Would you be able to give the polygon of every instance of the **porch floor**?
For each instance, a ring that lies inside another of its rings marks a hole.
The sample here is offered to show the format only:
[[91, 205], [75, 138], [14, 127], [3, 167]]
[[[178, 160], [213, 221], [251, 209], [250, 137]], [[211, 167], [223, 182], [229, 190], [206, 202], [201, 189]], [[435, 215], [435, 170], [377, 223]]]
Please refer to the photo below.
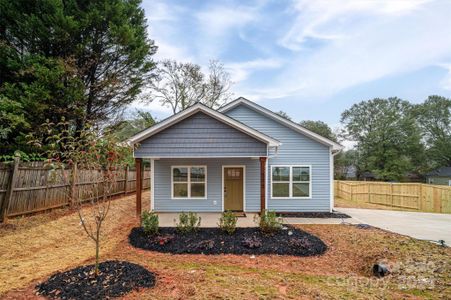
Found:
[[[293, 218], [283, 218], [283, 223], [288, 224], [338, 224], [342, 223], [342, 219], [332, 218]], [[197, 213], [201, 218], [201, 227], [217, 227], [221, 213]], [[159, 225], [162, 227], [175, 227], [175, 225], [178, 220], [178, 213], [162, 213], [158, 213], [159, 217]], [[237, 227], [253, 227], [257, 226], [254, 221], [254, 217], [258, 213], [246, 213], [246, 217], [238, 217]], [[360, 223], [353, 218], [343, 219], [347, 223], [355, 224]]]

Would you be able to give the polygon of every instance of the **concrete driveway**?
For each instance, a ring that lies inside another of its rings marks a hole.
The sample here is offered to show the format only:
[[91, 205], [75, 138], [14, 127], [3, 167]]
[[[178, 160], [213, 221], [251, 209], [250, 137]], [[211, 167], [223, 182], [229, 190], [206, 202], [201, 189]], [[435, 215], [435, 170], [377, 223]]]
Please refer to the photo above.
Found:
[[444, 240], [447, 245], [451, 247], [451, 214], [425, 213], [382, 210], [350, 208], [343, 208], [337, 207], [336, 210], [347, 214], [361, 223], [368, 224], [383, 229], [418, 239], [437, 241], [440, 240]]

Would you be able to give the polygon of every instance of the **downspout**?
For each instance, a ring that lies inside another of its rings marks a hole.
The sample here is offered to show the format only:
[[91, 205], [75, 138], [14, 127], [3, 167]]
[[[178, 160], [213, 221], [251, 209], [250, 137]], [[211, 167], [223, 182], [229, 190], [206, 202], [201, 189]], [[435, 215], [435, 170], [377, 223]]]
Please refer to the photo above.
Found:
[[334, 202], [335, 198], [334, 191], [335, 187], [334, 186], [334, 158], [337, 154], [341, 152], [341, 149], [335, 151], [335, 153], [331, 146], [330, 165], [330, 212], [332, 213], [334, 206]]

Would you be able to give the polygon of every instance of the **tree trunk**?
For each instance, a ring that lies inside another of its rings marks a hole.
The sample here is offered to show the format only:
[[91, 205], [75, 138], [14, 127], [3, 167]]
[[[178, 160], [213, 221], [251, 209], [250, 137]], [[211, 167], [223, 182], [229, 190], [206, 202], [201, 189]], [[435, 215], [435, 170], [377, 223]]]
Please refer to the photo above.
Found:
[[99, 260], [100, 236], [100, 229], [98, 229], [96, 233], [96, 250], [95, 267], [95, 276], [96, 278], [99, 274]]

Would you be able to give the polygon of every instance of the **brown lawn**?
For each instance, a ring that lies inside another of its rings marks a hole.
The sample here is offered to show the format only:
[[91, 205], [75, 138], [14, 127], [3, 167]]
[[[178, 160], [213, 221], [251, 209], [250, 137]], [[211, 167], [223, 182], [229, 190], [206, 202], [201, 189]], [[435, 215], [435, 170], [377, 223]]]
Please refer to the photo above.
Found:
[[[112, 209], [103, 231], [104, 240], [101, 252], [103, 260], [112, 259], [126, 260], [141, 264], [158, 275], [156, 287], [131, 293], [124, 299], [324, 299], [451, 299], [451, 249], [375, 229], [360, 229], [347, 225], [308, 225], [300, 228], [320, 237], [330, 248], [323, 256], [306, 258], [275, 256], [259, 256], [255, 257], [231, 255], [212, 256], [196, 255], [172, 255], [136, 249], [129, 245], [127, 239], [128, 234], [137, 221], [134, 216], [134, 195], [113, 201]], [[77, 214], [67, 211], [58, 211], [50, 214], [12, 220], [8, 226], [0, 225], [0, 299], [39, 299], [34, 293], [34, 286], [56, 271], [68, 269], [93, 262], [94, 246], [81, 229]], [[370, 272], [372, 264], [377, 261], [385, 261], [394, 270], [393, 274], [383, 279], [375, 279]]]

